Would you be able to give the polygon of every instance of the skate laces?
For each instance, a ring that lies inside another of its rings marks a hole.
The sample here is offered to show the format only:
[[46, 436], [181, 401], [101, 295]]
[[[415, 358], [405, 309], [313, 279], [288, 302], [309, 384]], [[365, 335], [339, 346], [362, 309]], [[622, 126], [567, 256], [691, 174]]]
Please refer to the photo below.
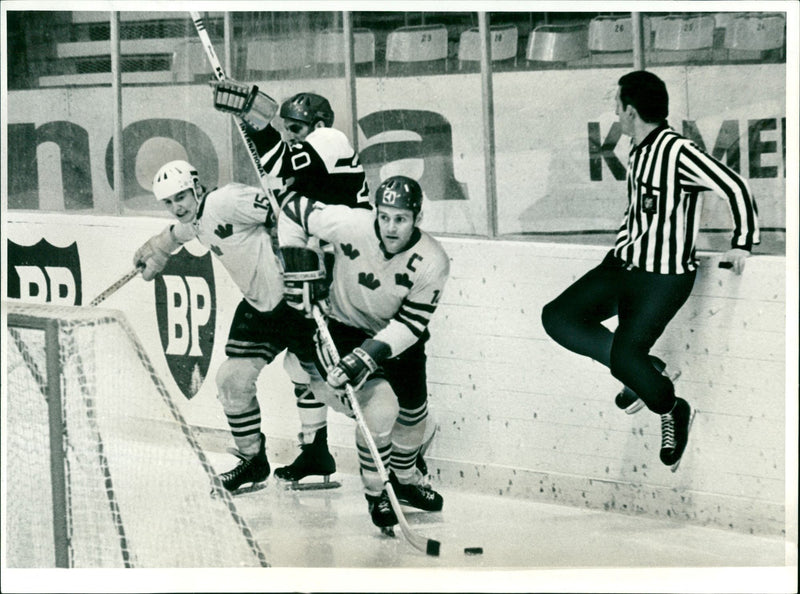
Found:
[[382, 514], [388, 514], [393, 512], [390, 501], [389, 501], [388, 497], [383, 497], [383, 495], [377, 503], [378, 511]]
[[229, 480], [238, 478], [241, 475], [252, 465], [255, 457], [250, 459], [244, 458], [240, 453], [235, 454], [240, 458], [239, 462], [234, 468], [229, 471], [222, 473], [221, 477], [225, 480]]
[[675, 439], [675, 424], [673, 415], [671, 413], [661, 414], [662, 447], [662, 449], [674, 449], [676, 444]]
[[432, 501], [435, 497], [433, 490], [429, 485], [421, 484], [421, 483], [416, 485], [412, 485], [418, 492], [421, 496], [430, 501]]
[[257, 469], [259, 464], [259, 459], [261, 452], [255, 454], [248, 458], [241, 451], [234, 449], [229, 449], [228, 451], [239, 459], [238, 464], [231, 470], [219, 475], [228, 479], [234, 479], [247, 472], [251, 469]]

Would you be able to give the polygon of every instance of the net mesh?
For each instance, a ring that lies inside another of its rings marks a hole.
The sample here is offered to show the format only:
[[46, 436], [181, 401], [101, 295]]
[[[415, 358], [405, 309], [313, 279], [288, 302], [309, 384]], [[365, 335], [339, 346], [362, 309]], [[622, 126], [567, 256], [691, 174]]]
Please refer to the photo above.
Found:
[[[54, 518], [64, 518], [70, 567], [220, 567], [267, 566], [266, 560], [228, 493], [222, 488], [204, 453], [148, 359], [138, 339], [121, 313], [107, 310], [7, 303], [7, 403], [6, 525], [7, 561], [9, 567], [52, 567], [55, 561]], [[62, 419], [61, 443], [50, 443], [47, 399], [52, 398], [49, 382], [59, 382]], [[64, 456], [58, 472], [63, 472], [65, 510], [56, 509], [51, 491], [54, 482], [50, 462], [51, 447]], [[43, 320], [55, 320], [59, 357], [58, 372], [54, 378], [45, 358], [54, 345], [40, 325]]]

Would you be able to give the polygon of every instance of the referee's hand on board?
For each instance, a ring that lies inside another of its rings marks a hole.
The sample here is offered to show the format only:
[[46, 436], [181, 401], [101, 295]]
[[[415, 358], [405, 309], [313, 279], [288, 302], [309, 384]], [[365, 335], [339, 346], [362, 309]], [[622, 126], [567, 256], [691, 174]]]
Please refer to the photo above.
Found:
[[721, 268], [728, 268], [733, 270], [739, 276], [744, 270], [746, 259], [750, 256], [750, 252], [746, 250], [738, 248], [732, 248], [723, 254], [718, 266]]

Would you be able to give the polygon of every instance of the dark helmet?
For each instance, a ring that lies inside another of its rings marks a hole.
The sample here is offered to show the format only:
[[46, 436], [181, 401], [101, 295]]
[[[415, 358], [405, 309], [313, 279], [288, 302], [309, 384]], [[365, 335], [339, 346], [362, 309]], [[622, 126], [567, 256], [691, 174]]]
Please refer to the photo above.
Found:
[[303, 122], [310, 126], [314, 126], [317, 121], [322, 121], [326, 127], [331, 127], [334, 120], [334, 113], [327, 99], [319, 95], [312, 93], [299, 93], [282, 103], [280, 111], [280, 116], [284, 118], [289, 118]]
[[420, 212], [422, 204], [422, 191], [418, 182], [411, 178], [400, 175], [396, 175], [388, 178], [382, 182], [376, 190], [375, 199], [375, 206], [377, 207], [385, 205], [398, 208], [411, 210], [415, 215]]

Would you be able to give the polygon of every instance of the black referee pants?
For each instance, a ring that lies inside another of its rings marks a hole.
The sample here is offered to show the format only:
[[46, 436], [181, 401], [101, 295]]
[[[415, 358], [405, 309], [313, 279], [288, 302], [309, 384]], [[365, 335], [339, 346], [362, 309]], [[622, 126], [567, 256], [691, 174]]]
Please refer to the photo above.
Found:
[[[671, 381], [656, 370], [649, 357], [649, 352], [668, 324], [690, 296], [697, 272], [672, 275], [651, 273], [638, 269], [627, 270], [622, 262], [610, 252], [601, 264], [584, 275], [542, 309], [542, 323], [547, 333], [557, 342], [569, 350], [596, 360], [610, 369], [612, 375], [635, 392], [650, 410], [658, 414], [670, 412], [675, 400], [674, 386]], [[601, 323], [616, 315], [618, 319], [617, 330], [612, 333]]]

